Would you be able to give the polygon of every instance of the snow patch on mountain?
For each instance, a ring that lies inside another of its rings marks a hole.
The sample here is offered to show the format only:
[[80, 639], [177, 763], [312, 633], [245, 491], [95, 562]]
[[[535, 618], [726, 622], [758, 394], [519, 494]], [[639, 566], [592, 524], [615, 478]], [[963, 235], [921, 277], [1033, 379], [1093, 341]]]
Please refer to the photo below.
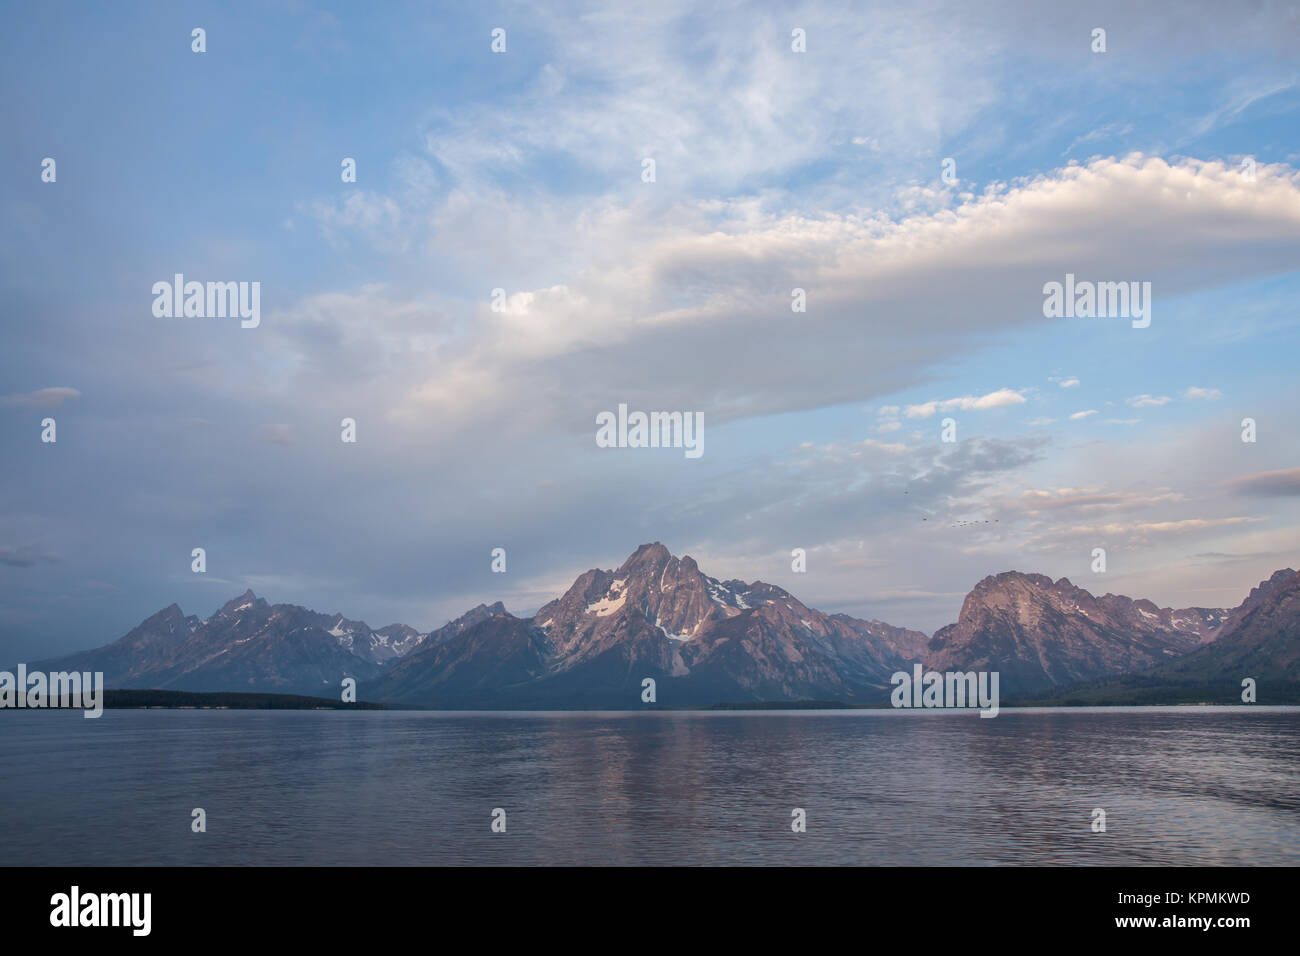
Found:
[[[692, 634], [672, 634], [668, 632], [666, 628], [661, 625], [658, 616], [655, 620], [655, 625], [663, 634], [667, 638], [672, 641], [679, 642], [684, 642], [690, 640]], [[698, 623], [695, 628], [698, 630]]]
[[622, 608], [626, 602], [627, 594], [625, 587], [626, 579], [616, 579], [611, 585], [605, 597], [598, 601], [587, 606], [584, 613], [594, 613], [599, 617], [612, 615]]

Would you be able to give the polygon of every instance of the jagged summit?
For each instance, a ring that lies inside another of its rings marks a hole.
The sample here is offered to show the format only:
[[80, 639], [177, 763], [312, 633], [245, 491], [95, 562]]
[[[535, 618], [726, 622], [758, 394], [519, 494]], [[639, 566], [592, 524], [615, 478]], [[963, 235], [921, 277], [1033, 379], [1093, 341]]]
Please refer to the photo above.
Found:
[[227, 616], [238, 613], [241, 611], [251, 609], [259, 605], [266, 606], [265, 600], [258, 598], [250, 588], [240, 595], [230, 600], [217, 611], [215, 616]]
[[626, 570], [637, 565], [643, 565], [658, 566], [672, 559], [672, 555], [662, 543], [656, 542], [640, 545], [624, 562], [618, 570]]

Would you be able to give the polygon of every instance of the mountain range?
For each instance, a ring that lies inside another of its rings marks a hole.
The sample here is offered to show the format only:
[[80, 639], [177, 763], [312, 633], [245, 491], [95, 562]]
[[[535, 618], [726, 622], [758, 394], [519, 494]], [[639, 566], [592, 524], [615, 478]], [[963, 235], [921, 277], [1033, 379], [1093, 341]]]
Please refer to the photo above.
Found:
[[815, 700], [878, 706], [888, 698], [890, 675], [920, 661], [928, 670], [998, 670], [1004, 699], [1132, 676], [1181, 684], [1254, 678], [1300, 683], [1300, 574], [1285, 568], [1260, 583], [1237, 608], [1168, 608], [1110, 593], [1098, 597], [1064, 579], [1012, 571], [986, 577], [965, 597], [958, 619], [929, 637], [918, 631], [811, 608], [775, 584], [710, 578], [690, 556], [675, 557], [660, 543], [642, 545], [616, 570], [591, 569], [531, 617], [515, 617], [499, 602], [481, 605], [427, 634], [400, 623], [373, 630], [363, 622], [287, 604], [272, 605], [247, 590], [204, 621], [171, 604], [107, 646], [32, 665], [47, 670], [104, 671], [106, 687], [336, 695], [345, 676], [357, 679], [362, 699], [408, 706], [450, 708], [642, 708], [643, 680], [653, 678], [658, 706]]

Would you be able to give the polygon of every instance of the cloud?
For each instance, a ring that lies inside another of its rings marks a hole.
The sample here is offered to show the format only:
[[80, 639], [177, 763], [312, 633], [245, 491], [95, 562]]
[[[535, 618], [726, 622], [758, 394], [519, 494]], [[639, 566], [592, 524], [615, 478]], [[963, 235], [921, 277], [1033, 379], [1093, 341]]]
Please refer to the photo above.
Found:
[[395, 198], [358, 190], [335, 202], [318, 200], [300, 211], [308, 213], [315, 219], [322, 234], [330, 244], [337, 247], [346, 246], [350, 238], [360, 238], [379, 249], [394, 253], [407, 251], [409, 239], [402, 222], [402, 211]]
[[1027, 543], [1033, 550], [1051, 550], [1059, 546], [1061, 542], [1080, 538], [1096, 540], [1103, 537], [1112, 538], [1122, 542], [1140, 543], [1152, 536], [1173, 535], [1230, 528], [1262, 522], [1265, 518], [1253, 516], [1230, 516], [1219, 518], [1189, 518], [1158, 521], [1114, 521], [1097, 524], [1078, 524], [1052, 528], [1034, 537]]
[[1024, 403], [1026, 400], [1020, 392], [1006, 388], [1002, 388], [979, 397], [970, 396], [907, 406], [904, 412], [905, 416], [911, 418], [927, 418], [932, 416], [938, 411], [942, 412], [958, 410], [984, 410]]
[[1162, 406], [1170, 403], [1173, 400], [1167, 396], [1153, 396], [1149, 394], [1142, 394], [1125, 399], [1126, 403], [1134, 407]]
[[[966, 129], [996, 97], [997, 79], [985, 66], [988, 44], [1007, 45], [1008, 38], [972, 17], [958, 30], [947, 19], [937, 30], [926, 19], [879, 8], [868, 23], [848, 10], [811, 10], [810, 54], [791, 56], [790, 26], [781, 12], [748, 3], [741, 18], [724, 30], [707, 27], [707, 50], [682, 38], [698, 28], [699, 10], [672, 1], [619, 15], [616, 28], [610, 14], [596, 9], [542, 17], [524, 27], [528, 47], [544, 56], [532, 80], [486, 109], [437, 110], [426, 133], [429, 156], [455, 181], [483, 176], [499, 180], [535, 165], [539, 159], [577, 158], [586, 183], [639, 180], [641, 156], [656, 158], [660, 180], [677, 189], [709, 188], [714, 195], [741, 191], [755, 176], [777, 176], [832, 156], [855, 155], [854, 161], [892, 161], [933, 153], [943, 132]], [[726, 98], [700, 98], [699, 89], [727, 89]], [[960, 90], [947, 81], [954, 70], [965, 74]]]
[[[308, 396], [324, 381], [349, 383], [348, 409], [384, 419], [407, 444], [467, 440], [486, 429], [572, 436], [587, 429], [594, 413], [626, 401], [638, 408], [695, 408], [712, 424], [880, 398], [922, 384], [942, 365], [975, 353], [1002, 331], [1028, 326], [1050, 330], [1054, 322], [1040, 318], [1043, 279], [1069, 271], [1107, 274], [1138, 269], [1172, 296], [1212, 283], [1283, 268], [1288, 248], [1300, 257], [1300, 179], [1288, 168], [1264, 165], [1248, 191], [1236, 171], [1211, 162], [1133, 156], [1065, 167], [1024, 181], [992, 185], [986, 193], [941, 210], [894, 217], [878, 209], [771, 211], [760, 197], [661, 202], [652, 191], [504, 204], [500, 217], [472, 214], [471, 195], [415, 192], [399, 197], [401, 224], [445, 223], [445, 233], [410, 236], [410, 275], [428, 273], [428, 261], [482, 275], [482, 256], [465, 261], [466, 249], [497, 249], [503, 234], [539, 237], [493, 254], [493, 270], [470, 283], [473, 296], [400, 284], [312, 296], [264, 321], [258, 336], [275, 348], [275, 368], [254, 361], [222, 370], [221, 389], [268, 392], [312, 415]], [[975, 409], [1022, 403], [1028, 390], [1004, 389], [908, 406], [910, 416], [925, 418], [947, 407]], [[511, 260], [515, 248], [548, 250], [543, 282], [522, 285], [532, 270]], [[789, 289], [808, 291], [808, 312], [789, 322]], [[488, 292], [497, 285], [507, 290], [507, 310], [492, 312]], [[743, 342], [748, 361], [717, 361]], [[450, 204], [468, 203], [464, 220], [448, 221]], [[1213, 267], [1191, 271], [1185, 263], [1209, 259]], [[1098, 233], [1117, 237], [1103, 245], [1092, 240]]]
[[1064, 510], [1084, 510], [1130, 508], [1148, 508], [1160, 504], [1185, 501], [1185, 495], [1171, 491], [1167, 491], [1151, 494], [1127, 491], [1116, 491], [1104, 492], [1099, 489], [1056, 488], [1052, 489], [1026, 489], [1015, 502], [1002, 503], [1001, 507], [1013, 509], [1031, 515]]
[[1279, 81], [1268, 80], [1261, 84], [1252, 82], [1249, 86], [1240, 85], [1230, 94], [1231, 99], [1220, 104], [1197, 120], [1191, 122], [1185, 142], [1198, 139], [1219, 128], [1232, 122], [1253, 104], [1279, 93], [1293, 89], [1296, 85], [1296, 78], [1292, 76]]
[[1191, 399], [1200, 399], [1213, 400], [1221, 398], [1223, 393], [1219, 389], [1213, 388], [1204, 388], [1192, 386], [1186, 389], [1183, 393], [1184, 398]]
[[1171, 533], [1232, 526], [1265, 520], [1258, 517], [1237, 516], [1211, 519], [1186, 519], [1158, 522], [1139, 522], [1131, 527], [1123, 524], [1115, 524], [1103, 526], [1107, 533], [1123, 533], [1129, 530], [1144, 532]]
[[1074, 421], [1081, 420], [1089, 416], [1097, 414], [1097, 410], [1093, 409], [1076, 412], [1069, 415], [1069, 420]]
[[[386, 413], [407, 420], [467, 426], [506, 416], [535, 429], [545, 422], [570, 430], [616, 398], [650, 407], [694, 407], [718, 422], [869, 399], [916, 385], [935, 366], [977, 347], [996, 331], [1040, 322], [1043, 278], [1067, 272], [1105, 274], [1140, 272], [1173, 296], [1222, 281], [1286, 269], [1300, 254], [1300, 181], [1285, 167], [1263, 166], [1250, 188], [1221, 163], [1183, 160], [1174, 164], [1137, 155], [1070, 166], [1016, 185], [1000, 185], [954, 208], [896, 218], [870, 211], [770, 214], [755, 200], [729, 200], [652, 206], [648, 198], [572, 212], [581, 226], [557, 222], [541, 226], [560, 268], [573, 261], [575, 271], [545, 285], [508, 290], [507, 310], [493, 313], [484, 288], [479, 300], [444, 311], [469, 310], [470, 320], [449, 326], [430, 352], [405, 354], [399, 345], [387, 351], [398, 372], [379, 381]], [[389, 293], [390, 306], [343, 302], [313, 343], [292, 330], [284, 343], [293, 367], [310, 368], [318, 375], [349, 374], [359, 356], [353, 351], [324, 355], [305, 354], [348, 337], [366, 354], [364, 335], [414, 336], [391, 316], [418, 310]], [[942, 410], [991, 408], [1024, 402], [1021, 392], [1004, 387], [992, 393], [909, 405], [907, 415], [924, 419]], [[808, 312], [788, 322], [790, 288], [807, 289]], [[739, 341], [748, 341], [752, 362], [717, 362]], [[784, 372], [774, 378], [765, 359], [778, 357]], [[401, 220], [426, 221], [429, 215], [414, 209]], [[1098, 233], [1116, 237], [1103, 245], [1091, 241]], [[480, 240], [471, 234], [458, 242], [473, 247]], [[445, 251], [436, 238], [428, 253]]]
[[1075, 138], [1061, 155], [1069, 155], [1078, 145], [1126, 136], [1133, 131], [1133, 125], [1129, 123], [1124, 124], [1112, 123], [1093, 130], [1086, 134]]
[[1262, 472], [1234, 478], [1224, 483], [1224, 487], [1232, 493], [1242, 495], [1272, 497], [1285, 497], [1300, 496], [1300, 468], [1289, 468]]
[[59, 408], [65, 400], [79, 398], [81, 394], [77, 389], [66, 387], [51, 387], [41, 389], [31, 392], [0, 396], [0, 405], [9, 405], [23, 407], [52, 408]]
[[17, 546], [0, 545], [0, 565], [15, 567], [28, 568], [43, 563], [57, 563], [60, 559], [55, 555], [48, 553], [41, 549], [29, 545]]
[[1234, 563], [1250, 561], [1256, 561], [1260, 559], [1269, 559], [1279, 556], [1273, 553], [1257, 553], [1237, 554], [1221, 552], [1202, 552], [1189, 555], [1190, 559], [1207, 562], [1224, 563]]

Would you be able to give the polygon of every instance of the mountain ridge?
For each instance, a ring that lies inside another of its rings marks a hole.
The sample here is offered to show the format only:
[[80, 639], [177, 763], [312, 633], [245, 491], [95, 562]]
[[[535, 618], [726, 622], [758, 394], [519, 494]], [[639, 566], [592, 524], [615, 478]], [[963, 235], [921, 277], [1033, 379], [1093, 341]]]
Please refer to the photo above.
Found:
[[1187, 608], [1159, 608], [1152, 601], [1107, 593], [1098, 597], [1063, 577], [1055, 581], [1041, 574], [1010, 571], [984, 577], [965, 597], [957, 622], [935, 631], [927, 647], [927, 664], [938, 670], [999, 670], [1004, 693], [1020, 693], [1147, 668], [1171, 656], [1186, 653], [1215, 638], [1230, 613], [1227, 609]]
[[[615, 570], [591, 568], [529, 618], [510, 614], [502, 602], [482, 603], [427, 634], [400, 623], [375, 629], [337, 613], [323, 614], [292, 604], [270, 604], [248, 588], [203, 621], [170, 604], [109, 645], [37, 664], [105, 672], [107, 687], [332, 694], [345, 676], [357, 679], [366, 698], [419, 707], [641, 707], [644, 680], [655, 680], [657, 704], [678, 706], [811, 699], [873, 704], [883, 699], [892, 673], [920, 662], [929, 670], [999, 670], [1004, 695], [1024, 694], [1148, 670], [1206, 649], [1248, 626], [1272, 636], [1260, 637], [1261, 654], [1291, 661], [1298, 607], [1274, 598], [1295, 586], [1288, 568], [1256, 586], [1237, 608], [1160, 608], [1151, 601], [1107, 593], [1098, 597], [1066, 579], [1010, 570], [982, 578], [965, 597], [957, 621], [931, 634], [809, 607], [778, 585], [710, 577], [690, 555], [675, 556], [658, 541], [641, 545]], [[1206, 654], [1205, 666], [1229, 666], [1233, 660]]]

